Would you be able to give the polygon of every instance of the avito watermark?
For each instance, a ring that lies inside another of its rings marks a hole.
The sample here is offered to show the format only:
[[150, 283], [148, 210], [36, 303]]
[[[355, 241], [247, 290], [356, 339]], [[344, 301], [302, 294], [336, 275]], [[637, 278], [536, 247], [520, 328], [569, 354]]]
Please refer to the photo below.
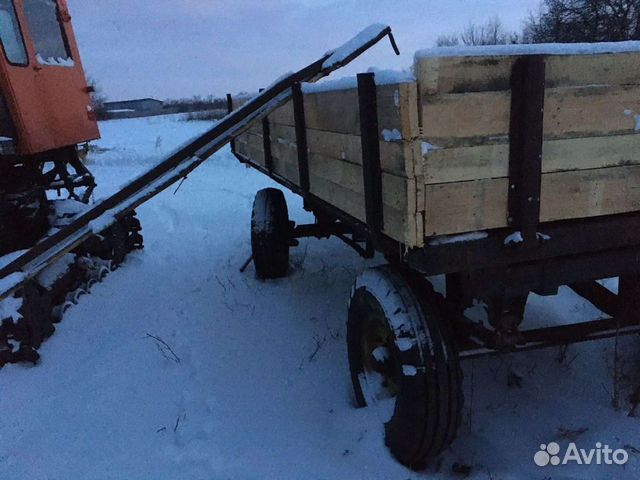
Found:
[[573, 442], [568, 445], [563, 454], [558, 443], [552, 442], [547, 444], [542, 444], [539, 451], [534, 456], [534, 463], [540, 467], [555, 466], [571, 464], [584, 465], [623, 465], [627, 463], [629, 459], [629, 455], [627, 451], [623, 449], [612, 449], [608, 445], [597, 442], [594, 448], [589, 450], [580, 448]]

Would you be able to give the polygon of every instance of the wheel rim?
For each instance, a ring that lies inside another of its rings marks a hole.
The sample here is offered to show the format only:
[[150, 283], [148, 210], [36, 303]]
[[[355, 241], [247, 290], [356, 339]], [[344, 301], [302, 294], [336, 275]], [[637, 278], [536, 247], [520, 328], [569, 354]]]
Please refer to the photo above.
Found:
[[388, 324], [384, 312], [377, 302], [367, 299], [367, 312], [362, 319], [362, 332], [360, 345], [362, 362], [362, 373], [360, 377], [360, 381], [365, 398], [368, 404], [377, 403], [397, 396], [399, 388], [397, 380], [397, 364], [394, 353], [395, 343], [395, 337]]

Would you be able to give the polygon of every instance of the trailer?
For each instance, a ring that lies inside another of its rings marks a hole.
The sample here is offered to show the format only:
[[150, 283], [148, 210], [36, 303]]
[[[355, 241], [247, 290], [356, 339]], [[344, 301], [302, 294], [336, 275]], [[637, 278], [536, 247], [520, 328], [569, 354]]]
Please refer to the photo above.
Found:
[[[283, 277], [288, 271], [289, 250], [301, 237], [337, 237], [368, 259], [379, 252], [389, 264], [365, 271], [355, 281], [350, 298], [347, 323], [349, 363], [357, 403], [361, 408], [395, 396], [395, 410], [385, 426], [387, 445], [398, 460], [410, 468], [422, 469], [452, 443], [461, 419], [463, 396], [460, 360], [640, 333], [638, 313], [640, 292], [640, 42], [614, 44], [513, 46], [430, 50], [416, 53], [413, 74], [371, 72], [331, 83], [292, 85], [292, 99], [249, 127], [231, 146], [237, 158], [304, 198], [304, 208], [316, 216], [313, 225], [296, 225], [290, 221], [282, 191], [271, 188], [258, 192], [254, 202], [251, 233], [252, 257], [257, 275], [265, 279]], [[537, 329], [520, 328], [529, 294], [556, 295], [560, 286], [568, 286], [603, 312], [603, 317], [588, 322]], [[485, 321], [473, 321], [464, 312], [479, 302], [487, 312]], [[445, 276], [446, 293], [437, 293], [428, 277]], [[604, 287], [598, 280], [619, 277], [618, 294]], [[230, 111], [238, 103], [229, 95]]]

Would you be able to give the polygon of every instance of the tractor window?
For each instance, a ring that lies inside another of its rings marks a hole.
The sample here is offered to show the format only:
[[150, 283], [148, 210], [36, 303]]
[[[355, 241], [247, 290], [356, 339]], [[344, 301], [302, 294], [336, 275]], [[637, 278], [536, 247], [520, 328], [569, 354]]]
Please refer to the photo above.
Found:
[[61, 23], [59, 17], [57, 2], [54, 0], [24, 0], [24, 8], [35, 49], [38, 62], [47, 65], [72, 66], [67, 40]]
[[26, 50], [16, 15], [15, 9], [12, 0], [0, 0], [0, 40], [8, 61], [13, 64], [24, 65], [28, 64]]

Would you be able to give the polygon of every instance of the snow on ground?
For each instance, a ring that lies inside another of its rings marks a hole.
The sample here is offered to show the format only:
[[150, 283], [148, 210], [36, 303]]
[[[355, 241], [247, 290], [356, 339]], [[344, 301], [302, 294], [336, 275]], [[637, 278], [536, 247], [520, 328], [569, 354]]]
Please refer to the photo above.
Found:
[[[453, 463], [472, 466], [470, 479], [637, 478], [640, 473], [640, 420], [628, 417], [627, 401], [618, 412], [611, 405], [614, 341], [607, 341], [569, 347], [563, 364], [556, 349], [477, 360], [465, 364], [465, 417], [457, 440], [438, 466], [419, 475], [398, 465], [384, 447], [381, 411], [354, 409], [346, 357], [345, 330], [347, 297], [356, 274], [375, 262], [365, 262], [337, 240], [305, 240], [292, 253], [292, 273], [287, 279], [268, 282], [257, 281], [251, 267], [243, 274], [238, 269], [249, 255], [250, 210], [256, 190], [273, 185], [267, 178], [240, 165], [225, 149], [191, 175], [175, 194], [174, 187], [139, 209], [147, 248], [136, 254], [66, 314], [55, 335], [41, 348], [42, 360], [39, 366], [8, 366], [0, 372], [0, 479], [368, 479], [458, 478], [452, 472]], [[100, 184], [99, 196], [107, 195], [187, 139], [206, 130], [211, 124], [181, 122], [178, 116], [103, 122], [103, 138], [89, 160]], [[566, 446], [561, 430], [576, 431], [578, 447], [591, 450], [597, 441], [618, 448], [630, 445], [628, 466], [595, 466], [535, 467], [533, 457], [543, 443], [554, 441]], [[533, 298], [526, 315], [530, 325], [551, 325], [561, 320], [578, 321], [600, 316], [597, 310], [565, 289], [557, 299]], [[620, 341], [623, 398], [640, 382], [640, 346], [637, 337]], [[309, 220], [297, 197], [287, 194], [294, 220]]]

